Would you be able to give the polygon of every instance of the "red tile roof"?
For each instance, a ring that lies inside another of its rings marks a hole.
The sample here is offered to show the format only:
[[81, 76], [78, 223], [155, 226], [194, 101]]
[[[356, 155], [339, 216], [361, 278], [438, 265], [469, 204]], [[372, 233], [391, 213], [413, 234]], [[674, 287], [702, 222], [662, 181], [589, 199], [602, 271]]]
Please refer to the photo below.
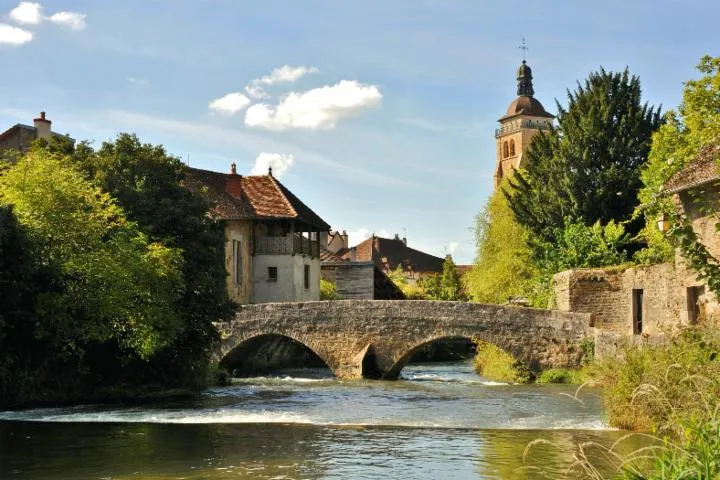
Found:
[[235, 174], [228, 174], [192, 168], [188, 168], [185, 182], [188, 188], [200, 192], [212, 205], [211, 214], [220, 219], [285, 219], [303, 222], [322, 231], [330, 230], [330, 226], [275, 178], [270, 175], [258, 176], [243, 176]]
[[350, 249], [343, 257], [357, 261], [372, 261], [379, 269], [395, 270], [399, 265], [405, 272], [409, 270], [420, 273], [437, 273], [442, 272], [444, 259], [410, 248], [401, 239], [390, 239], [373, 236]]
[[720, 172], [718, 168], [718, 160], [720, 160], [720, 144], [712, 144], [703, 148], [697, 156], [682, 170], [674, 175], [664, 186], [664, 191], [669, 194], [676, 193], [720, 180]]

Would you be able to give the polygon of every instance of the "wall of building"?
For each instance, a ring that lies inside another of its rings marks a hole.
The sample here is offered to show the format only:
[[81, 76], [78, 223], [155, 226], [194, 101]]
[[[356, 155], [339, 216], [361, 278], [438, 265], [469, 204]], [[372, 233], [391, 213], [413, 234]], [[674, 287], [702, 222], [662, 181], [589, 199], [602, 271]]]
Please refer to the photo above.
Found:
[[374, 299], [374, 266], [372, 262], [341, 262], [329, 263], [322, 264], [322, 277], [329, 281], [333, 281], [336, 285], [338, 299], [343, 300], [351, 300]]
[[[720, 318], [720, 311], [717, 300], [704, 284], [696, 279], [696, 274], [680, 263], [633, 267], [626, 269], [584, 269], [561, 272], [554, 277], [557, 310], [591, 313], [593, 326], [597, 329], [596, 345], [599, 355], [618, 349], [618, 343], [633, 344], [642, 341], [653, 341], [682, 326], [706, 322], [717, 323]], [[638, 333], [634, 328], [635, 318], [633, 304], [634, 290], [642, 290], [643, 297], [642, 306], [642, 330]]]
[[35, 139], [35, 132], [26, 128], [18, 128], [15, 132], [0, 142], [0, 151], [11, 149], [24, 152]]
[[716, 215], [708, 215], [708, 207], [716, 211], [720, 205], [720, 193], [717, 187], [710, 186], [705, 189], [696, 189], [691, 192], [687, 191], [682, 192], [676, 197], [676, 201], [679, 200], [678, 205], [686, 216], [691, 222], [693, 228], [701, 242], [715, 258], [720, 258], [720, 237], [715, 226], [720, 220]]
[[[503, 122], [502, 128], [507, 128], [511, 133], [500, 135], [496, 140], [497, 163], [501, 166], [502, 176], [496, 177], [496, 185], [505, 177], [512, 174], [513, 170], [525, 167], [523, 160], [523, 155], [530, 143], [533, 137], [540, 131], [540, 129], [520, 127], [521, 123], [526, 121], [537, 122], [541, 125], [547, 125], [552, 120], [542, 117], [520, 116], [509, 121]], [[508, 144], [512, 139], [515, 144], [515, 156], [503, 157], [503, 145], [507, 140]], [[514, 131], [514, 127], [519, 128]]]
[[[226, 281], [228, 294], [232, 300], [239, 304], [245, 304], [250, 303], [252, 295], [253, 276], [252, 275], [252, 254], [253, 250], [252, 241], [252, 222], [249, 220], [227, 220], [225, 223], [225, 264], [227, 275]], [[239, 283], [236, 281], [233, 246], [233, 240], [242, 242], [242, 276]]]
[[[307, 301], [316, 301], [320, 299], [320, 260], [306, 255], [268, 255], [264, 254], [253, 256], [253, 269], [252, 303]], [[310, 284], [308, 289], [304, 289], [304, 265], [310, 265]], [[277, 267], [277, 281], [269, 281], [268, 267]]]

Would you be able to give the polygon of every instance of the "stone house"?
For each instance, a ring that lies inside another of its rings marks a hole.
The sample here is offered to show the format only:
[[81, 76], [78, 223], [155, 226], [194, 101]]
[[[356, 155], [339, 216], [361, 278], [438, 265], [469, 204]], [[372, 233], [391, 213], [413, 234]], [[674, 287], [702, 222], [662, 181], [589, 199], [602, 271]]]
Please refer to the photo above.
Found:
[[34, 140], [39, 139], [49, 139], [54, 136], [61, 137], [66, 137], [50, 130], [52, 122], [46, 118], [46, 112], [40, 112], [40, 116], [33, 120], [33, 126], [17, 123], [0, 134], [0, 158], [6, 150], [14, 150], [24, 154], [27, 151]]
[[185, 182], [188, 188], [201, 193], [212, 205], [210, 215], [223, 222], [225, 228], [226, 248], [227, 287], [231, 298], [239, 304], [277, 302], [307, 301], [320, 300], [320, 237], [330, 230], [330, 226], [273, 176], [271, 168], [267, 175], [245, 176], [237, 174], [234, 163], [229, 174], [193, 168], [189, 167]]
[[[614, 351], [620, 341], [658, 341], [667, 333], [679, 327], [707, 322], [715, 324], [720, 323], [720, 306], [716, 297], [688, 266], [678, 252], [673, 263], [643, 265], [630, 268], [579, 269], [558, 273], [554, 278], [556, 306], [559, 310], [593, 313], [593, 324], [600, 336], [596, 346], [600, 355]], [[720, 158], [720, 145], [711, 145], [703, 150], [688, 166], [670, 179], [665, 186], [664, 193], [673, 196], [676, 207], [691, 223], [701, 242], [715, 258], [720, 259], [720, 236], [714, 226], [720, 219], [705, 207], [709, 206], [716, 211], [720, 206], [720, 175], [716, 166]]]
[[380, 271], [386, 274], [399, 268], [404, 272], [408, 283], [413, 284], [420, 279], [443, 271], [444, 259], [409, 247], [406, 238], [401, 239], [397, 233], [393, 239], [379, 237], [374, 235], [355, 246], [350, 248], [344, 247], [335, 254], [346, 260], [361, 262], [370, 262]]

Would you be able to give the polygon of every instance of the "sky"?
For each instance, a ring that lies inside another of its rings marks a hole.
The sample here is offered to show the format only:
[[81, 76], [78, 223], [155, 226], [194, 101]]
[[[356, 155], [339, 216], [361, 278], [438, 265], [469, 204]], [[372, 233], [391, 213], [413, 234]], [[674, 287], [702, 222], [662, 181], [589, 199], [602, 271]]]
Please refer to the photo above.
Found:
[[717, 0], [495, 1], [467, 0], [261, 0], [49, 0], [39, 3], [0, 0], [0, 132], [17, 123], [30, 124], [42, 109], [53, 122], [53, 130], [98, 145], [122, 132], [135, 132], [142, 141], [161, 145], [194, 167], [226, 172], [234, 161], [240, 174], [264, 174], [271, 165], [276, 176], [335, 229], [349, 231], [351, 245], [374, 233], [381, 236], [406, 235], [409, 246], [441, 257], [450, 252], [457, 263], [472, 263], [475, 253], [474, 222], [491, 192], [495, 157], [494, 128], [516, 94], [515, 70], [522, 59], [521, 39], [527, 39], [527, 62], [533, 68], [535, 95], [550, 112], [557, 112], [556, 100], [565, 106], [567, 92], [601, 66], [613, 72], [627, 67], [641, 79], [645, 102], [674, 109], [681, 100], [683, 82], [698, 76], [694, 68], [703, 54], [720, 55], [720, 38], [717, 33], [720, 4]]

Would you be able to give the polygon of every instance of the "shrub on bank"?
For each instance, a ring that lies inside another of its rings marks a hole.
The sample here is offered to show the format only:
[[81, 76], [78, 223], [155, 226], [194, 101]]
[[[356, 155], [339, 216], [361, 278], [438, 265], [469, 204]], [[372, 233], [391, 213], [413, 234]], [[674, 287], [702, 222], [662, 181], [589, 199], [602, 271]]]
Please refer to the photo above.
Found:
[[720, 397], [720, 332], [713, 330], [687, 330], [664, 345], [653, 347], [637, 347], [627, 349], [622, 360], [607, 359], [597, 364], [597, 378], [604, 387], [604, 401], [610, 424], [623, 429], [646, 431], [682, 431], [677, 422], [694, 417], [701, 418], [708, 415], [709, 404], [717, 404]]
[[585, 367], [578, 370], [559, 368], [552, 368], [541, 372], [537, 377], [536, 383], [543, 384], [582, 384], [589, 380], [590, 376], [588, 371]]
[[533, 379], [533, 374], [510, 355], [495, 345], [478, 340], [477, 345], [476, 355], [474, 359], [474, 367], [477, 373], [482, 376], [491, 380], [512, 383], [530, 383]]

